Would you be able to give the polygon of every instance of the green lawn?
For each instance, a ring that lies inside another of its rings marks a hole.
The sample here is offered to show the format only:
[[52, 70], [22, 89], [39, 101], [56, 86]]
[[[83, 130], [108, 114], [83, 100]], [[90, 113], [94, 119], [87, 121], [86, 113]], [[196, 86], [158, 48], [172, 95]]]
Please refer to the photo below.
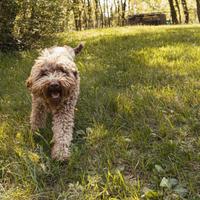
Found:
[[50, 118], [48, 124], [48, 128], [34, 134], [30, 132], [29, 117], [31, 106], [31, 98], [25, 86], [25, 82], [38, 51], [34, 50], [10, 54], [0, 54], [0, 199], [5, 200], [119, 200], [159, 199], [168, 200], [184, 199], [193, 200], [200, 200], [200, 76], [200, 26], [190, 26], [129, 27], [66, 33], [61, 34], [54, 38], [43, 42], [40, 47], [62, 44], [75, 45], [81, 41], [85, 41], [85, 49], [76, 60], [81, 76], [81, 92], [76, 112], [74, 138], [72, 148], [72, 155], [68, 163], [60, 163], [51, 160], [50, 155], [51, 139], [52, 135]]

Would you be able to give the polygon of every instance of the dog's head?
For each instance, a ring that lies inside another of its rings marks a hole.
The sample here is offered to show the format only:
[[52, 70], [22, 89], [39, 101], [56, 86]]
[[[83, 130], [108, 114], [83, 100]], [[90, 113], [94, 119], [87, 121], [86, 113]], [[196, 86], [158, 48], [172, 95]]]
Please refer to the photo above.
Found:
[[38, 58], [32, 68], [31, 74], [26, 82], [27, 86], [34, 95], [41, 97], [48, 101], [51, 104], [57, 105], [65, 98], [69, 96], [71, 92], [76, 87], [79, 82], [79, 76], [78, 71], [74, 62], [75, 55], [76, 55], [82, 50], [83, 46], [81, 43], [78, 47], [72, 48], [68, 46], [60, 47], [54, 47], [47, 49], [46, 48]]

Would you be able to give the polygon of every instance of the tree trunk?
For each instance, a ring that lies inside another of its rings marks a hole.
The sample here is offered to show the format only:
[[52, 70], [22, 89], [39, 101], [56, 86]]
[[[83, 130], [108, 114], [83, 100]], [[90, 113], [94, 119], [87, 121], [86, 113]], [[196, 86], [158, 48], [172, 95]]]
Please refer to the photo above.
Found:
[[200, 0], [196, 0], [196, 3], [197, 7], [196, 5], [197, 9], [197, 14], [199, 22], [200, 22]]
[[188, 9], [186, 0], [181, 0], [182, 4], [185, 17], [185, 23], [188, 24], [189, 22], [189, 10]]
[[101, 4], [99, 0], [100, 15], [101, 17], [101, 26], [103, 29], [104, 25], [104, 17]]
[[121, 21], [120, 10], [120, 4], [119, 0], [117, 2], [117, 9], [118, 23], [119, 27], [121, 25]]
[[131, 0], [128, 0], [128, 7], [127, 5], [128, 9], [128, 13], [130, 13], [131, 9]]
[[122, 17], [122, 26], [126, 25], [125, 24], [125, 20], [126, 22], [125, 17], [126, 4], [126, 0], [124, 0], [124, 2], [121, 0], [121, 4], [122, 12], [121, 17], [122, 15], [121, 19]]
[[75, 26], [76, 30], [82, 30], [82, 8], [79, 7], [83, 4], [79, 1], [81, 0], [73, 0], [73, 10], [74, 18]]
[[99, 26], [99, 9], [98, 0], [95, 0], [95, 27], [98, 28]]
[[73, 10], [74, 20], [75, 28], [78, 32], [79, 28], [79, 16], [78, 5], [78, 1], [77, 0], [73, 0]]
[[168, 0], [170, 7], [170, 9], [172, 21], [173, 24], [178, 24], [177, 16], [175, 8], [173, 2], [173, 0]]
[[79, 9], [78, 15], [79, 13], [78, 17], [79, 15], [79, 29], [81, 32], [82, 28], [82, 9]]
[[110, 12], [108, 2], [108, 0], [106, 0], [106, 6], [107, 18], [109, 28], [111, 24], [110, 21]]
[[88, 12], [88, 20], [89, 28], [93, 28], [93, 25], [92, 12], [91, 4], [90, 0], [87, 0], [87, 4], [88, 10], [87, 8]]
[[103, 9], [104, 21], [104, 26], [106, 27], [107, 26], [107, 22], [106, 9], [106, 3], [104, 1], [103, 5]]
[[180, 24], [182, 22], [181, 18], [181, 14], [180, 10], [179, 1], [177, 0], [175, 0], [175, 5], [177, 9], [178, 13], [179, 21]]
[[111, 5], [110, 10], [110, 26], [114, 25], [113, 24], [113, 18], [114, 20], [113, 11], [113, 7]]
[[84, 29], [88, 29], [88, 18], [87, 13], [88, 15], [86, 5], [86, 0], [85, 0], [81, 3], [83, 3], [84, 10], [83, 8], [84, 11], [82, 19], [83, 18]]

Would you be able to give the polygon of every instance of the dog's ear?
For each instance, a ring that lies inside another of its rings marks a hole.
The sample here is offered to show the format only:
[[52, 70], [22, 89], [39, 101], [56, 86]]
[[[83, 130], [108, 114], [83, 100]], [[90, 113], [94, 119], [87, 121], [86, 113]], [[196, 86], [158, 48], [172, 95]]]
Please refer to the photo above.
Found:
[[81, 43], [76, 47], [74, 49], [75, 55], [79, 54], [83, 48], [85, 46]]
[[26, 81], [26, 85], [28, 89], [31, 89], [32, 85], [32, 79], [29, 77]]

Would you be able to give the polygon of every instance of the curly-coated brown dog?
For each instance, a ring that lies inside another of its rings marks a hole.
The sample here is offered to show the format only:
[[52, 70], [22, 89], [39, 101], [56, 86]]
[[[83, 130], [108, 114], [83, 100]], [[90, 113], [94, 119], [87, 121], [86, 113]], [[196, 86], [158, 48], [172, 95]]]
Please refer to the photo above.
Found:
[[70, 155], [69, 149], [72, 138], [73, 129], [74, 123], [74, 112], [79, 93], [79, 88], [80, 80], [78, 71], [74, 61], [75, 56], [82, 50], [83, 46], [81, 43], [78, 47], [74, 48], [68, 46], [60, 47], [54, 47], [43, 50], [41, 54], [37, 59], [32, 69], [29, 77], [26, 82], [27, 86], [30, 90], [32, 95], [32, 110], [30, 119], [31, 125], [31, 129], [34, 131], [40, 128], [44, 128], [46, 120], [47, 112], [51, 112], [53, 121], [53, 145], [51, 153], [53, 159], [60, 160], [66, 160]]

